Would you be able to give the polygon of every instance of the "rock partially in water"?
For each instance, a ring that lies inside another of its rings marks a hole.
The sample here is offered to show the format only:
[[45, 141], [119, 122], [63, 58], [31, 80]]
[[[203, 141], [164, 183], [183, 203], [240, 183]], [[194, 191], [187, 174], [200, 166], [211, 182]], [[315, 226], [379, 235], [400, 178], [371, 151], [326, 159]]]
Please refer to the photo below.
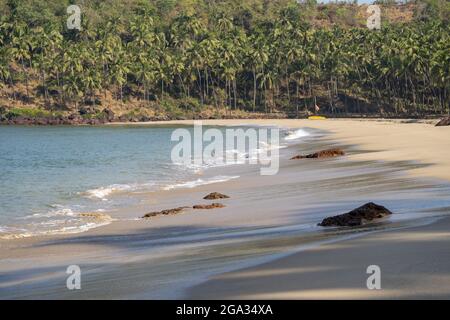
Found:
[[449, 116], [447, 117], [446, 117], [440, 120], [436, 125], [437, 126], [450, 126], [450, 116]]
[[336, 148], [332, 148], [334, 149], [328, 149], [319, 151], [311, 154], [305, 155], [298, 155], [291, 158], [291, 160], [302, 159], [314, 159], [329, 158], [334, 157], [341, 156], [345, 155], [345, 153], [342, 149]]
[[161, 211], [150, 212], [144, 215], [142, 218], [150, 218], [162, 215], [173, 215], [181, 213], [183, 210], [188, 208], [190, 207], [178, 207], [176, 208], [163, 210]]
[[213, 204], [203, 205], [195, 205], [194, 204], [193, 209], [207, 209], [222, 208], [226, 206], [220, 203], [211, 203]]
[[112, 220], [111, 216], [108, 215], [108, 214], [97, 212], [88, 212], [84, 213], [80, 213], [79, 215], [80, 217], [87, 218], [95, 220], [106, 221]]
[[230, 197], [224, 194], [222, 194], [217, 192], [213, 192], [209, 194], [204, 197], [203, 199], [210, 200], [219, 199], [223, 199], [230, 198]]
[[392, 214], [388, 209], [380, 205], [370, 202], [347, 213], [331, 217], [325, 218], [322, 222], [317, 225], [322, 226], [361, 226], [364, 222], [382, 218]]

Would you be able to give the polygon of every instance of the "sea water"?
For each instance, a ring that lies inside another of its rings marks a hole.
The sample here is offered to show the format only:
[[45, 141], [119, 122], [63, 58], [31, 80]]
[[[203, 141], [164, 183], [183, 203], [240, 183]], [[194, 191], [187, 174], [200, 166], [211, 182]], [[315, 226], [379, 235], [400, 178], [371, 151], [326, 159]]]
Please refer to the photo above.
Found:
[[[78, 232], [109, 223], [114, 218], [105, 213], [134, 203], [133, 193], [189, 188], [200, 185], [236, 179], [238, 175], [222, 175], [198, 178], [194, 173], [200, 169], [181, 165], [171, 162], [171, 150], [177, 142], [171, 140], [171, 134], [178, 126], [29, 126], [0, 126], [0, 237], [4, 238], [32, 236], [41, 234]], [[308, 134], [304, 129], [285, 133], [285, 142], [303, 137]]]

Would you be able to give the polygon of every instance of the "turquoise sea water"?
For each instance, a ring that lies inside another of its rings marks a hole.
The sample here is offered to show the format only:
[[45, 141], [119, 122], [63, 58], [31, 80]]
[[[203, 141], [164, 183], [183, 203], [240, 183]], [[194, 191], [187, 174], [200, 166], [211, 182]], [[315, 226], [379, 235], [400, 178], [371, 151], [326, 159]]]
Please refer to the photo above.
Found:
[[87, 212], [101, 210], [114, 205], [107, 200], [109, 195], [114, 192], [139, 190], [170, 182], [174, 179], [181, 179], [190, 174], [182, 168], [174, 165], [169, 161], [171, 144], [170, 137], [173, 128], [163, 127], [153, 128], [125, 127], [0, 127], [0, 225], [4, 230], [12, 225], [19, 227], [30, 224], [39, 229], [39, 222], [43, 228], [49, 219], [37, 218], [74, 217], [76, 212]]
[[[154, 126], [46, 127], [0, 126], [0, 236], [14, 234], [29, 235], [50, 232], [73, 232], [80, 231], [108, 222], [101, 215], [109, 210], [126, 206], [135, 200], [129, 193], [184, 187], [191, 187], [199, 183], [209, 183], [196, 178], [193, 174], [194, 169], [172, 163], [170, 157], [172, 148], [177, 142], [171, 141], [171, 135], [175, 127], [165, 126]], [[220, 176], [211, 178], [211, 182], [230, 179], [235, 177]], [[88, 219], [79, 215], [87, 213], [91, 215]], [[94, 219], [91, 214], [98, 214]]]

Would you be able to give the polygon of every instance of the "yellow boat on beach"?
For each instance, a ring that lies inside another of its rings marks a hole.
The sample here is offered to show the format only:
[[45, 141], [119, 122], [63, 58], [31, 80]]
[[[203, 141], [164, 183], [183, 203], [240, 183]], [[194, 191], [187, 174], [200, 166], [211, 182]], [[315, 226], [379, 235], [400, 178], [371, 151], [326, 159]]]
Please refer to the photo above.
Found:
[[309, 116], [308, 119], [311, 120], [326, 120], [327, 118], [323, 116]]

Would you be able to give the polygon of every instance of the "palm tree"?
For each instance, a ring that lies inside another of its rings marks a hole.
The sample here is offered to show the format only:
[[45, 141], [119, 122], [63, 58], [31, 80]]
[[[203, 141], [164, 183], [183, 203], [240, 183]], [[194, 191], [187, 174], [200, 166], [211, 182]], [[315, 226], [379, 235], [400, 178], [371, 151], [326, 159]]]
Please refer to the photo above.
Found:
[[13, 26], [9, 50], [10, 50], [9, 54], [13, 59], [19, 63], [22, 69], [22, 72], [25, 78], [26, 86], [26, 93], [28, 99], [29, 97], [29, 73], [27, 70], [27, 64], [31, 67], [31, 53], [33, 49], [33, 45], [28, 26], [24, 23], [18, 23]]

